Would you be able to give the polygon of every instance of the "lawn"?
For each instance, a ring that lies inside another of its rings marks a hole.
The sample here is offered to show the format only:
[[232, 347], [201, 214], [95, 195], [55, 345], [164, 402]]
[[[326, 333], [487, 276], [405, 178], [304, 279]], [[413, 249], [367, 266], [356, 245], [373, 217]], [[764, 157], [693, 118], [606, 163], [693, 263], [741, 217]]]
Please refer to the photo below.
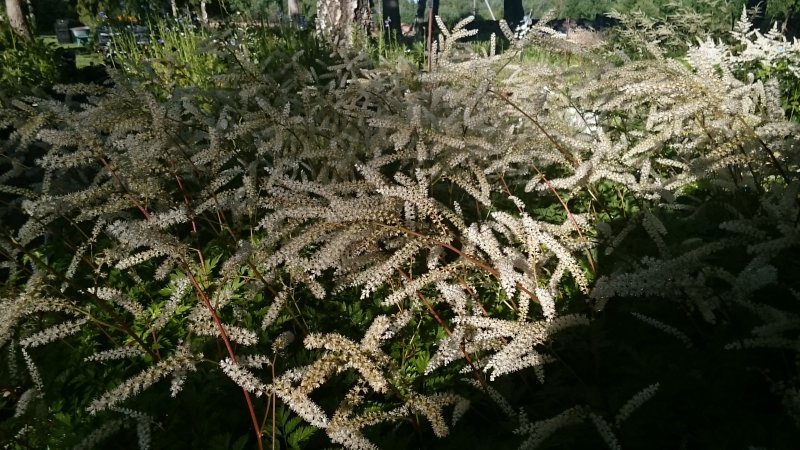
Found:
[[80, 69], [91, 66], [104, 64], [102, 54], [96, 50], [94, 44], [90, 43], [86, 45], [72, 43], [68, 44], [59, 44], [55, 35], [41, 35], [41, 37], [46, 44], [51, 44], [57, 46], [58, 48], [73, 49], [76, 57], [76, 68]]

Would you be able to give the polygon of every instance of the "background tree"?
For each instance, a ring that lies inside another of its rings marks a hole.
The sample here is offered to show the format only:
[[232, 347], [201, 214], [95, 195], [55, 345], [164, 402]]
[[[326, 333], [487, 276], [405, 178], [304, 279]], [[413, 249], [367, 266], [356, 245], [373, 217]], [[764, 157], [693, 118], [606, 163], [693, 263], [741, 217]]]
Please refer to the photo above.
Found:
[[425, 12], [427, 7], [427, 0], [418, 0], [416, 4], [416, 11], [414, 25], [414, 30], [417, 37], [423, 36], [423, 31], [426, 20]]
[[6, 13], [11, 28], [16, 35], [23, 39], [27, 40], [31, 38], [31, 33], [23, 12], [22, 7], [19, 0], [5, 0], [5, 5]]
[[207, 2], [203, 0], [201, 0], [200, 3], [200, 20], [204, 23], [208, 23]]
[[789, 24], [790, 20], [800, 9], [800, 0], [768, 0], [766, 8], [766, 15], [771, 19], [776, 21], [782, 19], [781, 30], [785, 32]]
[[116, 11], [111, 0], [77, 0], [76, 9], [78, 17], [81, 23], [91, 26], [96, 25], [99, 21], [97, 14], [101, 11], [112, 17]]
[[[382, 0], [382, 6], [384, 27], [384, 31], [388, 37], [392, 36], [399, 37], [401, 33], [401, 21], [399, 4], [399, 0]], [[388, 27], [386, 26], [388, 20]]]
[[49, 34], [54, 33], [54, 25], [57, 20], [61, 19], [65, 19], [71, 22], [77, 22], [78, 18], [75, 0], [32, 0], [33, 9], [37, 12], [35, 19], [34, 27], [38, 34]]
[[288, 0], [287, 3], [287, 11], [289, 16], [293, 21], [297, 19], [300, 14], [300, 10], [299, 5], [297, 0]]
[[521, 22], [525, 14], [524, 9], [522, 4], [522, 0], [504, 0], [503, 4], [504, 6], [504, 10], [503, 17], [510, 26], [512, 30]]
[[316, 30], [319, 37], [335, 47], [350, 47], [354, 42], [355, 34], [360, 33], [364, 35], [370, 35], [373, 27], [371, 7], [368, 0], [319, 0], [317, 4], [317, 11]]

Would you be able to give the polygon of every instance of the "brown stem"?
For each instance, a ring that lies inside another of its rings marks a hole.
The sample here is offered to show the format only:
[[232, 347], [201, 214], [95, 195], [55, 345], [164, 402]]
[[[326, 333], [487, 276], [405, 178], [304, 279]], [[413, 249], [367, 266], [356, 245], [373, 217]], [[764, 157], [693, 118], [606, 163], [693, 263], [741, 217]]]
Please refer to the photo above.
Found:
[[585, 252], [593, 274], [597, 271], [595, 262], [589, 249], [588, 243], [580, 229], [580, 227], [566, 203], [544, 174], [540, 171], [536, 165], [532, 165], [533, 168], [546, 184], [551, 191], [555, 196], [564, 209], [573, 225], [580, 239], [584, 246]]
[[154, 343], [155, 352], [158, 357], [159, 361], [161, 358], [160, 352], [158, 349], [156, 345], [157, 343], [157, 336], [155, 331], [153, 330], [151, 330], [151, 334], [153, 345]]
[[[498, 271], [481, 260], [471, 255], [466, 254], [459, 249], [448, 243], [440, 241], [407, 228], [398, 226], [392, 226], [379, 222], [373, 222], [373, 224], [389, 227], [431, 243], [442, 247], [454, 252], [462, 258], [490, 274], [499, 280], [501, 275]], [[536, 295], [521, 284], [517, 283], [516, 287], [521, 291], [528, 295], [535, 303], [540, 303]]]
[[[277, 398], [273, 392], [274, 401], [272, 403], [272, 450], [275, 450], [276, 446], [276, 442], [275, 438], [276, 434], [276, 410]], [[272, 379], [274, 383], [276, 377], [275, 370], [275, 365], [277, 358], [277, 351], [272, 361], [271, 370]]]
[[[421, 292], [417, 291], [416, 293], [418, 297], [423, 304], [434, 319], [444, 330], [449, 337], [452, 333], [448, 326], [438, 314], [427, 299]], [[397, 270], [403, 278], [408, 282], [412, 280], [410, 276], [400, 269]]]
[[[489, 90], [515, 109], [533, 123], [548, 139], [565, 158], [576, 168], [579, 166], [579, 161], [570, 153], [559, 144], [557, 140], [550, 135], [538, 121], [506, 97], [499, 93]], [[534, 164], [532, 166], [542, 178], [549, 188], [554, 194], [563, 207], [584, 245], [585, 250], [592, 272], [596, 274], [596, 266], [593, 258], [588, 248], [587, 242], [569, 208], [560, 195], [539, 169]]]
[[[185, 271], [188, 275], [189, 279], [198, 295], [208, 310], [215, 324], [219, 331], [229, 356], [235, 364], [237, 361], [234, 351], [225, 328], [221, 322], [217, 313], [211, 302], [194, 275], [189, 264], [185, 261], [181, 259]], [[249, 393], [246, 389], [242, 388], [256, 437], [258, 449], [263, 450], [262, 436], [251, 398]]]
[[775, 155], [772, 151], [761, 138], [757, 136], [753, 133], [759, 143], [761, 148], [766, 152], [775, 166], [785, 183], [790, 184], [790, 178], [784, 170], [782, 166]]
[[[271, 424], [272, 436], [271, 435], [272, 442], [272, 450], [275, 450], [276, 446], [275, 435], [276, 437], [276, 408], [277, 398], [274, 392], [271, 392], [267, 398], [267, 402], [264, 416], [261, 422], [261, 430], [265, 427], [267, 419], [270, 417], [270, 411], [271, 409], [272, 426]], [[272, 379], [274, 381], [276, 377], [275, 366], [277, 360], [278, 354], [276, 353], [273, 358], [270, 366]]]
[[113, 168], [104, 157], [100, 157], [100, 161], [102, 162], [104, 166], [109, 172], [116, 181], [119, 186], [125, 191], [126, 195], [131, 201], [140, 211], [146, 219], [150, 219], [150, 215], [146, 209], [133, 194], [122, 181], [119, 177], [116, 172]]
[[[182, 193], [183, 193], [184, 201], [187, 207], [187, 213], [191, 207], [190, 198], [182, 182], [182, 179], [179, 174], [175, 173], [176, 181]], [[190, 219], [191, 221], [192, 231], [195, 235], [197, 232], [197, 226], [193, 215]]]
[[428, 52], [428, 71], [432, 73], [433, 63], [432, 47], [433, 15], [433, 8], [429, 11], [428, 26], [427, 46]]
[[263, 418], [261, 422], [260, 429], [264, 428], [266, 424], [266, 422], [270, 415], [269, 412], [271, 408], [271, 402], [273, 401], [275, 394], [271, 393], [267, 396], [266, 400], [266, 404], [265, 411]]
[[[438, 314], [422, 292], [418, 291], [416, 293], [421, 302], [423, 303], [436, 322], [442, 327], [448, 336], [452, 336], [452, 333], [448, 326]], [[464, 347], [462, 343], [459, 347], [467, 362], [472, 369], [473, 374], [476, 379], [485, 389], [486, 383], [478, 370], [475, 366], [471, 357]], [[399, 274], [408, 282], [411, 281], [411, 277], [402, 270], [398, 269]]]
[[537, 120], [513, 102], [506, 96], [499, 92], [490, 89], [487, 91], [494, 94], [505, 102], [533, 123], [547, 138], [563, 156], [566, 159], [576, 168], [579, 166], [579, 161], [570, 153], [551, 135], [547, 131]]
[[474, 290], [463, 277], [459, 279], [459, 283], [462, 287], [470, 296], [475, 303], [476, 303], [483, 313], [485, 317], [489, 317], [490, 314], [488, 312], [481, 302], [479, 298]]
[[[305, 321], [300, 310], [295, 301], [293, 303], [298, 312], [298, 314], [291, 313], [292, 320], [299, 329], [303, 331], [304, 335], [309, 333], [309, 329], [308, 325]], [[275, 297], [279, 294], [269, 284], [264, 277], [253, 263], [249, 259], [247, 263], [251, 269], [257, 277], [271, 293]]]

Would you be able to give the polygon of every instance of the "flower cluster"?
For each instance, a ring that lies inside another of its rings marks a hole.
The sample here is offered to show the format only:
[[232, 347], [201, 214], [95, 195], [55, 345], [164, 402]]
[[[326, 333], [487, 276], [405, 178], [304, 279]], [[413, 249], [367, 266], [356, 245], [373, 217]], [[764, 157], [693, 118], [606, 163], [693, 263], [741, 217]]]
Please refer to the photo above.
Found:
[[99, 412], [113, 408], [127, 399], [135, 395], [169, 375], [181, 370], [195, 370], [196, 359], [202, 358], [202, 355], [191, 355], [185, 348], [179, 348], [176, 353], [160, 361], [155, 365], [148, 368], [133, 377], [129, 378], [119, 385], [91, 402], [87, 409], [93, 415]]
[[[694, 47], [683, 62], [667, 58], [653, 41], [643, 45], [642, 59], [608, 66], [540, 22], [521, 40], [502, 24], [517, 49], [532, 42], [586, 59], [590, 77], [570, 65], [526, 65], [511, 53], [479, 58], [461, 51], [456, 41], [471, 35], [468, 19], [442, 33], [430, 55], [433, 69], [422, 74], [403, 64], [366, 71], [365, 55], [346, 56], [322, 75], [291, 60], [278, 77], [242, 60], [242, 71], [223, 78], [238, 85], [238, 96], [183, 90], [161, 96], [116, 75], [112, 86], [64, 87], [63, 100], [19, 99], [11, 109], [0, 105], [0, 129], [11, 123], [20, 125], [0, 147], [0, 190], [11, 199], [0, 204], [0, 219], [19, 225], [0, 240], [1, 270], [24, 274], [23, 282], [10, 282], [0, 301], [0, 344], [17, 343], [33, 386], [16, 405], [20, 415], [45, 386], [31, 350], [83, 332], [109, 337], [81, 358], [91, 364], [133, 357], [140, 370], [90, 402], [87, 410], [99, 419], [116, 410], [130, 421], [111, 420], [86, 437], [86, 446], [135, 421], [141, 448], [149, 447], [153, 421], [120, 406], [161, 380], [170, 379], [170, 394], [178, 397], [202, 356], [189, 349], [219, 348], [205, 368], [221, 371], [248, 394], [269, 395], [345, 448], [375, 448], [364, 428], [419, 414], [440, 437], [467, 411], [468, 401], [450, 392], [424, 392], [405, 378], [409, 358], [394, 351], [413, 324], [437, 340], [423, 375], [471, 373], [484, 391], [518, 420], [524, 448], [534, 448], [562, 426], [584, 421], [595, 428], [608, 447], [619, 448], [617, 429], [637, 407], [656, 394], [656, 383], [623, 405], [614, 421], [582, 405], [545, 420], [528, 421], [486, 384], [515, 372], [530, 371], [544, 384], [545, 366], [557, 360], [550, 343], [566, 330], [591, 323], [588, 316], [567, 313], [565, 297], [586, 295], [602, 306], [621, 297], [675, 298], [712, 323], [730, 308], [741, 308], [760, 321], [749, 336], [730, 344], [729, 349], [755, 350], [765, 347], [797, 352], [798, 315], [762, 300], [764, 287], [782, 288], [784, 257], [798, 246], [798, 126], [785, 120], [774, 83], [734, 75], [744, 63], [796, 58], [795, 42], [779, 54], [778, 37], [739, 29], [740, 51], [707, 40]], [[720, 238], [695, 237], [676, 244], [669, 220], [692, 220], [710, 206], [691, 203], [685, 194], [698, 188], [698, 180], [727, 192], [757, 190], [756, 213], [727, 203], [718, 229]], [[376, 309], [347, 331], [304, 319], [304, 314], [336, 302]], [[336, 20], [354, 11], [355, 1], [318, 3], [320, 36], [336, 43], [351, 43], [350, 30], [336, 28]], [[624, 270], [599, 276], [595, 255], [614, 257], [637, 237], [647, 257], [625, 261]], [[41, 243], [73, 253], [64, 275], [39, 256]], [[324, 408], [315, 395], [345, 379], [350, 382], [340, 403]], [[656, 318], [635, 313], [635, 318], [692, 346], [687, 333]], [[744, 267], [708, 263], [734, 252], [747, 260]], [[620, 200], [623, 218], [614, 216], [605, 207]], [[284, 360], [287, 349], [300, 351], [302, 358]], [[797, 392], [783, 389], [789, 402]], [[643, 22], [649, 34], [658, 25]]]

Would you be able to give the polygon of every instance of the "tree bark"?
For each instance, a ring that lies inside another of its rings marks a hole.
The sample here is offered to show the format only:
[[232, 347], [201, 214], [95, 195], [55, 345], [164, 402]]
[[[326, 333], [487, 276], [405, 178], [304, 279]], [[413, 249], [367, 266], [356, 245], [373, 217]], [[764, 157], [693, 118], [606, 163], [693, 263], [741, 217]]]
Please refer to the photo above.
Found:
[[424, 40], [425, 32], [426, 18], [425, 13], [427, 5], [427, 0], [418, 0], [417, 5], [414, 26], [414, 32], [416, 37], [418, 38], [422, 37]]
[[[439, 28], [438, 25], [437, 20], [436, 22], [435, 17], [439, 15], [439, 12], [440, 0], [431, 0], [431, 6], [432, 14], [434, 19], [432, 24], [431, 25], [431, 30], [432, 28], [434, 34], [438, 33]], [[435, 35], [432, 39], [436, 39]]]
[[35, 11], [31, 0], [26, 0], [26, 5], [27, 19], [29, 24], [36, 24]]
[[200, 3], [200, 13], [201, 11], [200, 19], [203, 24], [208, 24], [208, 16], [207, 12], [206, 7], [207, 4], [205, 0], [201, 0]]
[[788, 25], [792, 16], [794, 12], [793, 9], [789, 9], [785, 17], [781, 27], [781, 33], [785, 35], [787, 31]]
[[288, 14], [290, 19], [293, 24], [297, 24], [299, 20], [300, 12], [299, 3], [298, 5], [298, 0], [287, 0], [287, 8]]
[[17, 36], [28, 41], [32, 37], [27, 23], [19, 0], [5, 0], [6, 13], [8, 17], [9, 23], [12, 30]]
[[503, 16], [504, 20], [508, 23], [509, 27], [513, 30], [521, 23], [524, 16], [524, 9], [521, 0], [504, 0], [504, 12]]
[[[384, 31], [388, 37], [394, 36], [395, 39], [399, 39], [401, 35], [401, 24], [399, 4], [399, 0], [382, 0], [383, 11]], [[386, 28], [387, 20], [389, 26]]]
[[300, 6], [297, 2], [297, 0], [288, 0], [286, 7], [287, 6], [286, 10], [288, 11], [289, 15], [289, 17], [293, 20], [297, 19], [298, 16], [300, 16]]
[[354, 42], [354, 34], [360, 33], [366, 36], [371, 36], [373, 29], [371, 8], [368, 0], [318, 0], [317, 5], [316, 33], [319, 37], [335, 47], [351, 47]]

